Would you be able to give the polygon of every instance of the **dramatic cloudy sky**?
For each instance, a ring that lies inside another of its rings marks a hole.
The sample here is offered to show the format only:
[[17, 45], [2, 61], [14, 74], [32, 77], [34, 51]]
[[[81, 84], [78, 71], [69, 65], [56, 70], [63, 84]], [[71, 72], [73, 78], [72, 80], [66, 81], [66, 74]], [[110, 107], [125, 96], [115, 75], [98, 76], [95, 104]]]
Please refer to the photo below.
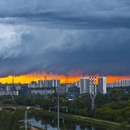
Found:
[[0, 0], [0, 76], [6, 76], [12, 74], [18, 75], [38, 71], [38, 72], [43, 71], [51, 72], [61, 74], [66, 74], [71, 71], [81, 69], [84, 74], [118, 75], [130, 75], [130, 0]]

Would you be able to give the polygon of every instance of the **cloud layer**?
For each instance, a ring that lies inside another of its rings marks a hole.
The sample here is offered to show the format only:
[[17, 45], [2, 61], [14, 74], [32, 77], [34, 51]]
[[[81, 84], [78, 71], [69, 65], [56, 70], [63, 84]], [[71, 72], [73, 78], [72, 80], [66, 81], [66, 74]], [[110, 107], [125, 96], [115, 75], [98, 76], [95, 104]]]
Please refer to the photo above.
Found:
[[68, 0], [64, 1], [58, 0], [29, 0], [27, 1], [23, 0], [17, 1], [19, 0], [0, 0], [0, 76], [5, 76], [11, 74], [19, 75], [36, 71], [44, 71], [56, 73], [61, 74], [66, 74], [73, 70], [80, 69], [82, 70], [84, 74], [119, 75], [130, 74], [130, 63], [129, 59], [130, 51], [129, 52], [130, 44], [130, 0], [97, 0]]

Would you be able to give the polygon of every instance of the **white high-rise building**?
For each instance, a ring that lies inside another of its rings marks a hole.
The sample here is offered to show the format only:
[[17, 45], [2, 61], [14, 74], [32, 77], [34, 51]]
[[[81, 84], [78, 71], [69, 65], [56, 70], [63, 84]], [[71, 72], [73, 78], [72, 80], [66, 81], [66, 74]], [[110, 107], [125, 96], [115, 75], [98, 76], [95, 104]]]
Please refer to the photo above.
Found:
[[109, 82], [111, 83], [107, 83], [107, 88], [113, 88], [114, 87], [114, 83], [112, 82], [113, 83]]
[[115, 81], [114, 83], [114, 87], [121, 87], [121, 81]]
[[130, 86], [130, 80], [121, 80], [121, 86], [123, 87]]
[[96, 85], [95, 80], [96, 78], [95, 77], [91, 77], [87, 78], [83, 77], [85, 78], [81, 78], [80, 81], [80, 94], [82, 94], [86, 93], [91, 94], [93, 93], [93, 95], [96, 91]]
[[80, 81], [80, 94], [84, 94], [86, 91], [85, 90], [87, 85], [86, 84], [86, 78], [81, 78]]
[[41, 87], [39, 88], [43, 87], [43, 80], [38, 80], [38, 87]]
[[80, 81], [78, 81], [74, 83], [74, 86], [76, 86], [80, 88]]
[[90, 77], [89, 80], [90, 84], [89, 82], [89, 94], [95, 95], [97, 92], [96, 77]]
[[43, 86], [46, 87], [52, 87], [52, 80], [44, 80], [44, 82]]
[[52, 87], [59, 87], [60, 85], [60, 80], [56, 79], [52, 79]]
[[98, 90], [97, 88], [98, 93], [105, 94], [107, 93], [106, 84], [106, 77], [99, 77], [98, 80]]
[[86, 88], [85, 92], [88, 94], [90, 94], [90, 89], [91, 83], [90, 78], [87, 78], [86, 81]]
[[59, 87], [60, 85], [60, 80], [56, 79], [51, 79], [53, 80], [44, 80], [44, 87]]

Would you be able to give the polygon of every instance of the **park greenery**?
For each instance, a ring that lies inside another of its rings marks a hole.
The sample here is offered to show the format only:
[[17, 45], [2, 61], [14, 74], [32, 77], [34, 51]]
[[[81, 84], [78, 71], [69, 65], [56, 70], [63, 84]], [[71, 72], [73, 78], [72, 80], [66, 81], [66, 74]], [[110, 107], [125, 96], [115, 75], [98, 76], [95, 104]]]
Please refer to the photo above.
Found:
[[[61, 105], [60, 112], [62, 113], [66, 113], [66, 114], [82, 116], [87, 117], [91, 117], [99, 119], [111, 121], [124, 124], [129, 124], [130, 126], [130, 94], [125, 92], [121, 90], [115, 90], [110, 93], [106, 94], [100, 94], [96, 96], [95, 103], [95, 110], [93, 111], [91, 111], [91, 99], [89, 95], [83, 95], [77, 96], [77, 98], [76, 99], [72, 101], [68, 101], [64, 95], [60, 95], [60, 107]], [[47, 97], [49, 98], [40, 97], [34, 98], [19, 96], [14, 98], [13, 100], [9, 99], [4, 99], [2, 98], [0, 99], [4, 106], [5, 105], [9, 104], [12, 105], [19, 105], [32, 106], [36, 106], [41, 108], [44, 110], [48, 111], [52, 111], [56, 112], [57, 111], [56, 107], [57, 103], [57, 95], [55, 94], [52, 96]], [[13, 112], [7, 111], [8, 110], [4, 110], [0, 111], [0, 126], [1, 126], [0, 130], [13, 130], [18, 129], [19, 125], [20, 125], [18, 121], [24, 118], [24, 110], [17, 110]], [[19, 113], [18, 115], [19, 111], [21, 111], [20, 114]]]
[[17, 109], [17, 110], [13, 112], [7, 111], [9, 110], [4, 110], [0, 111], [0, 130], [19, 130], [20, 126], [24, 123], [21, 124], [20, 119], [21, 121], [24, 117], [24, 110], [22, 109]]

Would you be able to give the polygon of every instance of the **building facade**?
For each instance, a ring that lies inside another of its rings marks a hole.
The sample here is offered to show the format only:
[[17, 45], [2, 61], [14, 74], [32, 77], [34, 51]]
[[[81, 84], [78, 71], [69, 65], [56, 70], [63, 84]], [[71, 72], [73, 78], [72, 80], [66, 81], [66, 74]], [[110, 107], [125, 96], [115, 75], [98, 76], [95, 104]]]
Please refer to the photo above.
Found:
[[98, 87], [97, 92], [102, 94], [106, 94], [107, 93], [106, 84], [106, 77], [99, 77], [98, 80]]

